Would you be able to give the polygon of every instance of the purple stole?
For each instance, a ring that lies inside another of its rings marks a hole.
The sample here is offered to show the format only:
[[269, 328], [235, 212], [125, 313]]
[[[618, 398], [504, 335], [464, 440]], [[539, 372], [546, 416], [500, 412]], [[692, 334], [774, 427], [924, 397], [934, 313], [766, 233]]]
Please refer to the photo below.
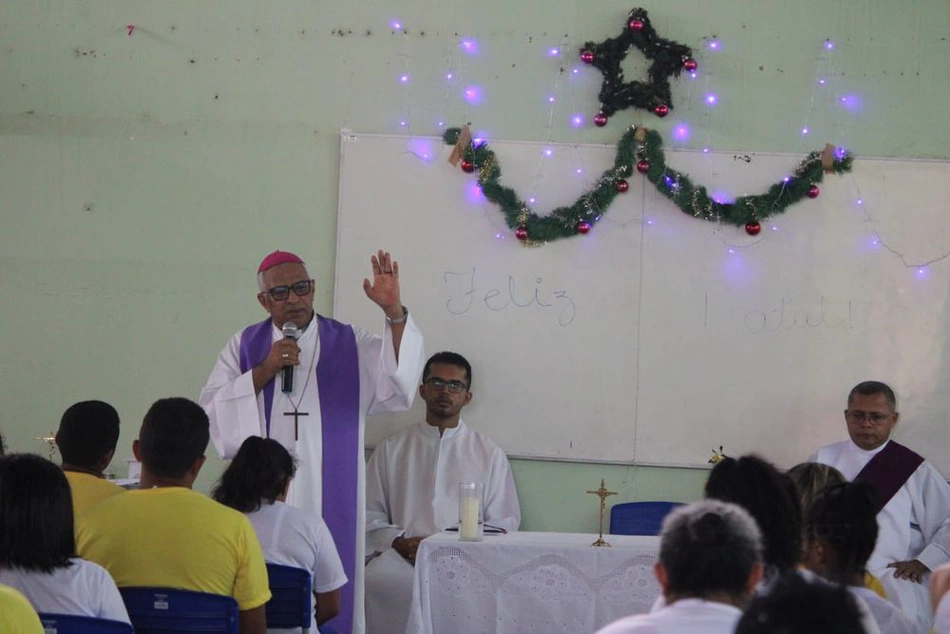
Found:
[[[323, 517], [333, 537], [349, 582], [342, 587], [342, 602], [340, 614], [327, 623], [345, 634], [352, 632], [356, 554], [358, 469], [361, 453], [359, 444], [360, 386], [356, 339], [351, 326], [317, 315], [320, 352], [315, 371], [320, 400], [322, 427], [322, 501]], [[263, 361], [272, 346], [272, 321], [268, 319], [244, 329], [241, 335], [240, 362], [242, 374]], [[266, 437], [270, 436], [270, 418], [276, 380], [271, 380], [263, 389]]]
[[880, 512], [909, 478], [924, 461], [923, 457], [906, 447], [894, 441], [890, 440], [885, 448], [876, 454], [854, 478], [854, 482], [866, 482], [872, 484], [877, 492], [877, 500], [876, 513]]

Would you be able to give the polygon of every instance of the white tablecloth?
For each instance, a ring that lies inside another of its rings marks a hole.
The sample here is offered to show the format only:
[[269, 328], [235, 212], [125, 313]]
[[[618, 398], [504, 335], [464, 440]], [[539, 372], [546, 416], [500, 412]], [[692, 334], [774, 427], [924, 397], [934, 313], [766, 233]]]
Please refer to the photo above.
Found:
[[482, 542], [460, 542], [457, 534], [442, 533], [431, 536], [421, 543], [416, 558], [413, 595], [407, 634], [509, 634], [522, 633], [545, 634], [584, 634], [592, 632], [612, 621], [631, 614], [648, 612], [660, 591], [652, 570], [659, 548], [659, 537], [605, 535], [611, 547], [592, 548], [597, 535], [554, 533], [519, 532], [500, 536], [486, 536]]

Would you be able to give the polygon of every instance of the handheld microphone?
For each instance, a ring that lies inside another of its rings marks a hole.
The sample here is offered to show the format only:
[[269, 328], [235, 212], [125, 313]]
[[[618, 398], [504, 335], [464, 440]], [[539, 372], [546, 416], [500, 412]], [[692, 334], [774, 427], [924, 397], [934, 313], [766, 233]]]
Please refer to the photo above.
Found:
[[[282, 374], [281, 391], [288, 394], [293, 391], [294, 369], [294, 365], [289, 365], [282, 368]], [[297, 325], [293, 322], [289, 321], [283, 325], [282, 330], [285, 339], [297, 340], [299, 336], [299, 331]]]

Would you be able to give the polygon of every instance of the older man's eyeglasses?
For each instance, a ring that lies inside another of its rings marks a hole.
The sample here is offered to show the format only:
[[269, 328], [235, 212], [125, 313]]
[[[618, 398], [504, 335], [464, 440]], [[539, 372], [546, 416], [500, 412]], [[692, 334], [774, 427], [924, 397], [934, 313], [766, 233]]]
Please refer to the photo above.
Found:
[[437, 391], [441, 391], [443, 389], [447, 389], [450, 393], [457, 394], [461, 393], [467, 390], [468, 386], [463, 382], [456, 380], [446, 381], [439, 378], [430, 378], [423, 382], [427, 386]]
[[887, 421], [892, 415], [878, 412], [868, 412], [857, 410], [849, 410], [847, 412], [847, 417], [850, 422], [858, 424], [862, 424], [867, 421], [869, 421], [875, 425], [880, 425]]
[[299, 297], [305, 296], [311, 292], [313, 280], [302, 280], [290, 285], [283, 285], [274, 287], [264, 292], [276, 301], [283, 301], [288, 299], [291, 291]]

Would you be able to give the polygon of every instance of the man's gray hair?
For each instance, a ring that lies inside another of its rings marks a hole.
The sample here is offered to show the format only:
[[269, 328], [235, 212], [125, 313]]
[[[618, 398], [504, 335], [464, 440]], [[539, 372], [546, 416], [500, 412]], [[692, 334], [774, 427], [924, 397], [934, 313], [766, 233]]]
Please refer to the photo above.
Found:
[[762, 559], [762, 542], [760, 532], [753, 518], [739, 506], [717, 500], [706, 500], [675, 509], [663, 522], [659, 558], [666, 571], [668, 584], [666, 590], [667, 596], [674, 595], [678, 598], [705, 596], [724, 592], [738, 599], [744, 598], [751, 572]]

